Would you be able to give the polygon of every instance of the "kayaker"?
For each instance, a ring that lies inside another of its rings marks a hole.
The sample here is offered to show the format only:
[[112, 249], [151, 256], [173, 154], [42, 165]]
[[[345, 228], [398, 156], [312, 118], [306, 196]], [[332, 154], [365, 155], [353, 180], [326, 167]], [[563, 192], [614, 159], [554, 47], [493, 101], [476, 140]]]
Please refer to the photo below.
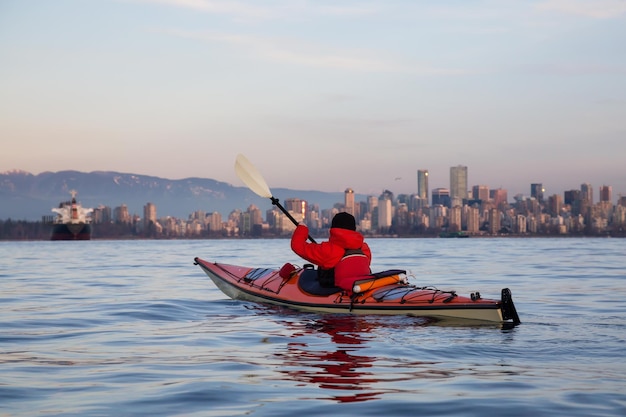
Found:
[[340, 212], [335, 215], [332, 220], [328, 242], [312, 243], [307, 240], [309, 234], [308, 227], [300, 222], [296, 228], [291, 239], [291, 248], [298, 255], [304, 259], [318, 266], [318, 279], [323, 287], [337, 286], [351, 293], [354, 281], [361, 279], [366, 275], [370, 274], [371, 252], [362, 234], [356, 231], [356, 222], [354, 216], [346, 212]]

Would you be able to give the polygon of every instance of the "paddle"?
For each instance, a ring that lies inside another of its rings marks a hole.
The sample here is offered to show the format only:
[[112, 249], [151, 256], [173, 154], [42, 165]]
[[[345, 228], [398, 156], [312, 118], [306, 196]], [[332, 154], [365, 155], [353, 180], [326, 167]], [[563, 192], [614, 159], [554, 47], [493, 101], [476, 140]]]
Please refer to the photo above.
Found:
[[[260, 173], [252, 163], [242, 154], [238, 154], [235, 163], [235, 171], [237, 175], [247, 186], [251, 191], [260, 196], [266, 198], [270, 198], [272, 204], [276, 206], [296, 225], [298, 225], [298, 223], [286, 209], [280, 204], [279, 199], [274, 197], [266, 182]], [[308, 239], [315, 244], [316, 242], [309, 234]]]

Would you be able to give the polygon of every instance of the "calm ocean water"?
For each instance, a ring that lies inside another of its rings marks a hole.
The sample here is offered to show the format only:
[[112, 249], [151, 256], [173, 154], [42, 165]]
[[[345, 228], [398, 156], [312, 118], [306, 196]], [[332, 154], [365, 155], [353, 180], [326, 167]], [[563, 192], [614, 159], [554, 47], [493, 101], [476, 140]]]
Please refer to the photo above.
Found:
[[464, 295], [477, 290], [486, 298], [498, 298], [501, 287], [510, 287], [522, 324], [512, 329], [494, 325], [477, 326], [460, 323], [435, 323], [424, 318], [311, 314], [228, 300], [193, 262], [195, 256], [214, 261], [254, 266], [278, 267], [284, 262], [303, 263], [290, 252], [288, 240], [118, 241], [58, 242], [0, 242], [0, 416], [295, 416], [420, 416], [626, 416], [626, 241], [622, 239], [369, 239], [374, 255], [373, 269], [404, 268], [414, 275], [411, 282], [455, 290]]

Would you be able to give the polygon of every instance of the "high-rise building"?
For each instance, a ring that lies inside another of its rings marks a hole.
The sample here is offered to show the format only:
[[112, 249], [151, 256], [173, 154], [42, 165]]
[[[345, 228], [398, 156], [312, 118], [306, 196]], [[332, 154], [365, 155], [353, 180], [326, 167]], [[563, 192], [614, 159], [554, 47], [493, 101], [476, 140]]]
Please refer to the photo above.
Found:
[[437, 205], [433, 204], [429, 210], [429, 226], [437, 228], [442, 228], [445, 224], [445, 220], [447, 219], [447, 215], [448, 207], [438, 204]]
[[541, 203], [543, 203], [544, 196], [543, 198], [543, 196], [545, 191], [542, 184], [540, 183], [532, 183], [531, 186], [531, 196]]
[[480, 216], [479, 209], [475, 207], [468, 207], [467, 220], [467, 231], [470, 233], [478, 233], [480, 226]]
[[113, 219], [115, 222], [122, 223], [131, 223], [131, 217], [129, 213], [128, 208], [126, 204], [122, 204], [122, 205], [115, 208], [113, 213]]
[[367, 197], [367, 211], [368, 213], [372, 213], [378, 206], [378, 198], [375, 196], [371, 195]]
[[446, 207], [450, 207], [450, 190], [443, 188], [437, 188], [432, 191], [432, 204], [433, 206], [437, 205], [441, 205]]
[[220, 213], [216, 211], [208, 215], [208, 229], [211, 231], [221, 231], [223, 227], [222, 218], [221, 213]]
[[582, 183], [584, 184], [581, 184], [581, 194], [582, 192], [581, 199], [583, 200], [587, 200], [588, 204], [592, 205], [593, 203], [593, 190], [591, 184], [586, 183]]
[[427, 206], [427, 200], [423, 200], [416, 194], [412, 194], [409, 199], [407, 204], [409, 209], [409, 211], [413, 212], [417, 211], [422, 208]]
[[483, 202], [487, 202], [489, 199], [489, 187], [485, 185], [476, 185], [472, 187], [472, 199], [475, 200], [480, 200]]
[[255, 225], [259, 225], [263, 223], [263, 218], [261, 210], [256, 206], [256, 205], [252, 204], [247, 208], [247, 213], [249, 213], [251, 226]]
[[345, 211], [350, 214], [354, 216], [356, 214], [355, 211], [355, 197], [353, 189], [349, 188], [347, 188], [344, 193], [344, 201]]
[[563, 202], [563, 201], [560, 195], [553, 195], [548, 198], [548, 209], [549, 213], [553, 216], [557, 216], [561, 215], [561, 210]]
[[112, 218], [112, 211], [110, 207], [102, 205], [99, 205], [99, 207], [95, 208], [92, 215], [94, 223], [99, 224], [106, 223], [110, 223]]
[[599, 196], [601, 202], [607, 201], [610, 202], [612, 201], [612, 187], [610, 186], [604, 185], [600, 187]]
[[419, 197], [422, 201], [422, 205], [428, 205], [428, 198], [429, 200], [428, 192], [429, 188], [428, 187], [428, 182], [429, 170], [418, 170], [417, 173], [418, 188], [417, 192]]
[[569, 205], [573, 205], [578, 201], [582, 200], [581, 190], [566, 190], [568, 191], [564, 191], [564, 201], [563, 199], [564, 204]]
[[293, 213], [293, 214], [297, 215], [299, 220], [305, 219], [307, 214], [308, 205], [306, 201], [298, 198], [287, 198], [284, 205], [286, 210]]
[[514, 231], [517, 233], [523, 234], [527, 232], [527, 220], [525, 216], [521, 215], [518, 214], [515, 218], [515, 222]]
[[156, 223], [157, 218], [156, 211], [156, 205], [150, 202], [148, 202], [144, 207], [143, 213], [144, 215], [144, 226], [147, 228], [150, 224], [151, 223]]
[[450, 168], [450, 198], [452, 201], [452, 205], [462, 205], [463, 201], [467, 199], [468, 183], [468, 170], [466, 166], [458, 165]]
[[493, 235], [499, 233], [499, 232], [501, 228], [501, 223], [500, 212], [497, 210], [499, 209], [491, 208], [488, 213], [489, 225], [489, 233]]
[[500, 188], [496, 189], [494, 189], [490, 190], [490, 197], [496, 207], [498, 207], [502, 204], [507, 204], [508, 202], [508, 194], [507, 190]]
[[378, 226], [379, 230], [383, 231], [387, 231], [391, 227], [392, 223], [393, 213], [392, 201], [387, 195], [383, 193], [378, 200]]
[[455, 206], [449, 210], [448, 217], [448, 224], [449, 230], [454, 232], [462, 230], [462, 208], [459, 206]]
[[392, 203], [393, 206], [394, 196], [394, 195], [392, 191], [385, 189], [379, 198], [379, 200], [382, 198], [389, 199]]
[[156, 206], [154, 203], [148, 202], [144, 207], [144, 218], [145, 218], [152, 221], [156, 221]]

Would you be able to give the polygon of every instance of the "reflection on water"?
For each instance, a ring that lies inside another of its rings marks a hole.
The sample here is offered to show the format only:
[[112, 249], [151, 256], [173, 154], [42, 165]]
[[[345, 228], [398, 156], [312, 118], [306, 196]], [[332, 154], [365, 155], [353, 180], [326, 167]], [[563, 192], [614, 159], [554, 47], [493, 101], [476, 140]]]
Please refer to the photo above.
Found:
[[[282, 365], [279, 370], [286, 380], [312, 384], [320, 388], [339, 391], [326, 398], [338, 402], [359, 402], [377, 399], [390, 390], [382, 388], [380, 383], [393, 379], [395, 383], [415, 378], [415, 372], [390, 374], [394, 363], [371, 353], [373, 350], [369, 343], [378, 337], [371, 332], [381, 326], [401, 326], [407, 323], [396, 323], [387, 317], [378, 321], [371, 316], [327, 314], [307, 316], [307, 320], [283, 320], [279, 322], [291, 332], [290, 337], [295, 340], [287, 342], [285, 349], [275, 352], [274, 356], [279, 359]], [[412, 326], [427, 326], [437, 320], [421, 317], [410, 319]], [[279, 309], [285, 317], [285, 309], [272, 307], [258, 308], [270, 315], [276, 315]], [[428, 362], [413, 362], [412, 366], [428, 366]], [[320, 342], [321, 333], [330, 336], [328, 341]], [[431, 370], [426, 374], [443, 376], [440, 372]], [[303, 313], [290, 312], [294, 315]]]
[[313, 387], [323, 390], [312, 396], [302, 395], [295, 398], [301, 400], [322, 400], [343, 403], [361, 402], [384, 399], [390, 394], [401, 395], [414, 394], [416, 390], [431, 391], [437, 387], [432, 381], [470, 377], [487, 380], [489, 384], [493, 379], [524, 371], [503, 361], [499, 356], [504, 351], [493, 345], [494, 357], [487, 356], [470, 367], [457, 364], [456, 358], [470, 349], [483, 348], [484, 344], [512, 343], [516, 328], [493, 323], [443, 320], [425, 317], [327, 314], [302, 313], [283, 307], [253, 304], [245, 304], [245, 308], [283, 328], [272, 334], [286, 340], [283, 345], [274, 346], [266, 360], [274, 364], [275, 379], [295, 382], [302, 387]]
[[285, 351], [274, 354], [285, 362], [283, 371], [288, 379], [315, 384], [321, 388], [348, 391], [358, 391], [339, 395], [333, 395], [333, 399], [339, 402], [349, 402], [364, 401], [378, 398], [381, 393], [372, 389], [372, 384], [378, 381], [371, 370], [376, 358], [365, 355], [360, 352], [367, 335], [371, 331], [371, 326], [368, 321], [355, 316], [340, 316], [330, 315], [295, 330], [292, 337], [297, 339], [305, 333], [316, 334], [322, 332], [330, 336], [332, 350], [318, 350], [313, 346], [297, 341], [289, 342]]

